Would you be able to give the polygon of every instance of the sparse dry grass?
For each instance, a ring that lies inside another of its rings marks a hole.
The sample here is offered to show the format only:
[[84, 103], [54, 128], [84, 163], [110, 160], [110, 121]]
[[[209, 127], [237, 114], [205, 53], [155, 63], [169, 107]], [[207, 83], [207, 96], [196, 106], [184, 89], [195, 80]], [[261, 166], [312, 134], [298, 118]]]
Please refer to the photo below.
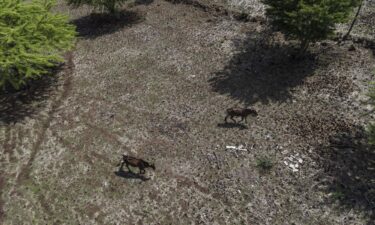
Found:
[[[131, 4], [124, 15], [131, 16], [131, 23], [119, 23], [113, 27], [100, 22], [100, 27], [89, 26], [88, 9], [69, 11], [82, 34], [71, 61], [54, 82], [55, 89], [36, 89], [48, 97], [32, 100], [30, 104], [16, 103], [15, 108], [25, 111], [16, 118], [2, 115], [0, 131], [0, 185], [1, 191], [0, 212], [5, 211], [4, 224], [234, 224], [371, 224], [374, 218], [370, 207], [374, 198], [373, 176], [368, 172], [373, 166], [374, 155], [360, 139], [361, 128], [371, 117], [362, 115], [367, 109], [361, 104], [374, 68], [373, 51], [356, 45], [356, 51], [348, 52], [349, 44], [338, 46], [333, 42], [313, 47], [309, 56], [297, 61], [291, 60], [292, 48], [286, 46], [281, 36], [273, 33], [274, 44], [270, 44], [269, 34], [262, 23], [241, 22], [187, 5], [156, 0], [140, 4]], [[155, 162], [156, 171], [147, 171], [146, 176], [152, 179], [144, 182], [135, 176], [126, 175], [127, 179], [116, 175], [116, 166], [123, 152]], [[224, 124], [225, 109], [234, 105], [253, 105], [261, 115], [256, 119], [252, 118], [244, 126]], [[267, 175], [256, 169], [256, 160], [263, 155], [272, 156], [274, 166]], [[294, 174], [283, 162], [295, 157], [304, 161]], [[248, 151], [230, 152], [225, 150], [225, 145], [246, 144]], [[357, 174], [360, 182], [355, 184], [356, 176], [342, 176], [348, 172]], [[362, 160], [368, 160], [366, 166], [352, 167]], [[13, 105], [0, 106], [3, 112], [9, 112]], [[350, 157], [351, 164], [345, 167], [346, 157]], [[57, 10], [67, 11], [62, 3]], [[349, 146], [340, 151], [344, 143]]]

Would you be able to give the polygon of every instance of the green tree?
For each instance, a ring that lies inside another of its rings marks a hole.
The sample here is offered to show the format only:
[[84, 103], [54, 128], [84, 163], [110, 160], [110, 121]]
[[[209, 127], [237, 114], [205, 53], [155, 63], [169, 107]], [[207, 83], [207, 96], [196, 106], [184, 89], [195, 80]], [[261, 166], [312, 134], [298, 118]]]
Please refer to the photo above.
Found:
[[297, 38], [301, 43], [301, 52], [305, 52], [311, 42], [314, 42], [325, 39], [334, 33], [335, 24], [345, 22], [355, 6], [359, 4], [360, 0], [262, 0], [267, 5], [266, 14], [270, 19], [272, 25], [283, 32], [287, 38]]
[[0, 88], [4, 89], [10, 85], [16, 89], [26, 85], [29, 80], [38, 78], [45, 74], [49, 73], [50, 69], [63, 60], [61, 55], [63, 51], [68, 50], [73, 46], [76, 33], [74, 26], [69, 24], [66, 16], [49, 12], [54, 4], [52, 0], [36, 0], [32, 1], [14, 0], [0, 0]]
[[95, 9], [103, 11], [106, 11], [113, 15], [117, 15], [119, 10], [118, 9], [128, 0], [66, 0], [68, 5], [75, 7], [75, 8], [79, 7], [83, 5], [87, 5], [91, 6]]
[[355, 24], [355, 23], [357, 20], [363, 6], [364, 2], [364, 0], [358, 0], [360, 1], [359, 4], [357, 11], [353, 19], [349, 28], [348, 32], [343, 36], [342, 41], [345, 41], [349, 36]]

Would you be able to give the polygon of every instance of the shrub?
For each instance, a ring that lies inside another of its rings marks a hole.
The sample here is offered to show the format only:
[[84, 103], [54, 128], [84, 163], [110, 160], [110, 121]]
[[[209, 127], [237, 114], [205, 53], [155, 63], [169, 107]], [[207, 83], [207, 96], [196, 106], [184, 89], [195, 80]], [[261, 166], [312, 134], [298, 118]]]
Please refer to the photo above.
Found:
[[117, 14], [119, 10], [117, 9], [120, 7], [128, 0], [66, 0], [68, 5], [72, 6], [76, 8], [77, 8], [83, 5], [87, 5], [91, 6], [95, 9], [102, 11], [106, 11], [110, 13], [111, 14]]
[[56, 63], [63, 62], [61, 55], [62, 51], [70, 49], [74, 45], [75, 31], [74, 26], [68, 24], [68, 19], [65, 15], [50, 13], [51, 8], [55, 3], [50, 0], [41, 1], [41, 0], [28, 1], [16, 0], [0, 0], [0, 7], [0, 88], [4, 89], [11, 86], [16, 90], [27, 84], [29, 80], [38, 78], [43, 75], [47, 74]]
[[271, 159], [270, 158], [266, 156], [263, 156], [259, 158], [256, 161], [256, 166], [261, 169], [264, 170], [269, 170], [273, 167], [273, 163]]
[[344, 199], [345, 197], [345, 193], [342, 191], [339, 190], [332, 192], [332, 198], [337, 200]]
[[270, 19], [272, 25], [284, 33], [287, 38], [297, 38], [301, 43], [301, 52], [305, 52], [310, 43], [325, 39], [331, 35], [332, 35], [335, 28], [335, 24], [345, 22], [355, 6], [356, 6], [361, 2], [358, 0], [263, 0], [264, 3], [269, 6], [266, 10], [266, 14]]

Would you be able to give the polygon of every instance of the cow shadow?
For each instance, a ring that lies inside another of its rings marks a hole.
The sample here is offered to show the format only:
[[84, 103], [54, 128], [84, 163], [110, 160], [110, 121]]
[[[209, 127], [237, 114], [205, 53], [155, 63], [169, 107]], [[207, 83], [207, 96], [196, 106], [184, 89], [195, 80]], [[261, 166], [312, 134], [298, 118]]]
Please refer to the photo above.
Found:
[[116, 176], [117, 176], [127, 179], [138, 179], [142, 181], [147, 181], [151, 179], [149, 178], [148, 178], [142, 175], [134, 173], [131, 171], [125, 171], [121, 169], [118, 169], [120, 170], [114, 172]]
[[229, 122], [225, 123], [225, 122], [223, 123], [219, 123], [216, 125], [220, 128], [224, 128], [229, 129], [237, 128], [241, 130], [248, 129], [248, 126], [245, 125], [240, 123], [231, 123], [233, 122], [227, 123]]

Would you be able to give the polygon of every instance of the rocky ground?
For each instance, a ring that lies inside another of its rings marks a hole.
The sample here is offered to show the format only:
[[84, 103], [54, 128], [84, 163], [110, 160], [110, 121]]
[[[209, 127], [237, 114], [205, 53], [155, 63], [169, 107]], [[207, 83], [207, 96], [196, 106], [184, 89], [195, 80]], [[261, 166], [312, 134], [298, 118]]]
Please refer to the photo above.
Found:
[[[281, 34], [270, 32], [263, 20], [242, 21], [216, 11], [172, 1], [154, 0], [128, 4], [120, 20], [114, 23], [100, 16], [89, 16], [90, 9], [71, 10], [61, 2], [56, 10], [70, 13], [81, 36], [74, 51], [66, 55], [67, 63], [55, 76], [38, 82], [27, 92], [1, 95], [0, 100], [0, 224], [243, 224], [373, 224], [375, 200], [375, 156], [373, 148], [367, 145], [363, 126], [373, 119], [369, 112], [372, 108], [365, 103], [368, 86], [374, 75], [374, 50], [351, 42], [338, 45], [331, 40], [315, 44], [304, 58], [294, 59], [294, 43], [285, 41]], [[122, 153], [139, 157], [154, 163], [157, 170], [148, 170], [145, 176], [117, 170]], [[224, 123], [225, 109], [234, 105], [255, 107], [260, 115], [240, 124]], [[229, 149], [225, 147], [242, 145], [247, 150]]]

